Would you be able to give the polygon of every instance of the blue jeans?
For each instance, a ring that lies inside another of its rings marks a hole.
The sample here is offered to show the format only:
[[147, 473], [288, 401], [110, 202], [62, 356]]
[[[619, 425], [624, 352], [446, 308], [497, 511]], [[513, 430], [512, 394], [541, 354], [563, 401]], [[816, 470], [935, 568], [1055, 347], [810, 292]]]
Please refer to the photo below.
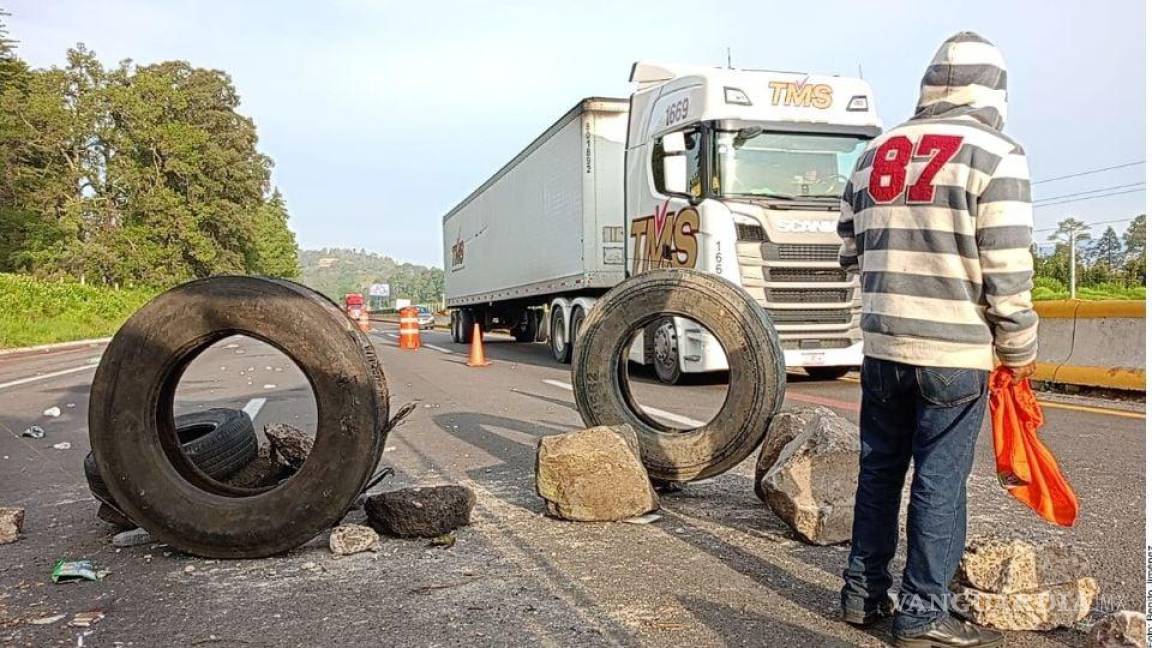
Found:
[[966, 540], [966, 481], [972, 467], [975, 444], [985, 414], [988, 391], [988, 372], [974, 369], [923, 367], [867, 357], [861, 369], [862, 401], [860, 416], [861, 451], [852, 540], [840, 601], [846, 610], [868, 613], [889, 606], [888, 591], [893, 581], [889, 568], [898, 543], [898, 521], [902, 490], [910, 462], [915, 462], [907, 520], [907, 560], [892, 628], [897, 637], [910, 637], [928, 630], [949, 613], [948, 585], [958, 566]]

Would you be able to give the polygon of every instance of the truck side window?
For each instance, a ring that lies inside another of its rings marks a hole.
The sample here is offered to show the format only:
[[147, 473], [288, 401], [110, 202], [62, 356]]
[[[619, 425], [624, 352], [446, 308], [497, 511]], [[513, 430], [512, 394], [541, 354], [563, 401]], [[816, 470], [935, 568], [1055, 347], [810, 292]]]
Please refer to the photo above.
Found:
[[[688, 173], [688, 186], [690, 195], [694, 198], [698, 198], [702, 196], [703, 187], [701, 181], [701, 132], [697, 129], [684, 132]], [[663, 163], [664, 151], [662, 138], [658, 138], [653, 144], [651, 164], [653, 183], [658, 193], [667, 194], [663, 171]]]

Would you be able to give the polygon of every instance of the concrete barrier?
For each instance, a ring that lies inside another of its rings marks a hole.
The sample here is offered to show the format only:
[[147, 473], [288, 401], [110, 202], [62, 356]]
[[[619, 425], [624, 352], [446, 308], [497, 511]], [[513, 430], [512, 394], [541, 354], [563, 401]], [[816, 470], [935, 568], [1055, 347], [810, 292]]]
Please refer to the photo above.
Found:
[[1035, 307], [1040, 316], [1039, 333], [1039, 352], [1035, 379], [1049, 382], [1137, 391], [1145, 390], [1146, 341], [1144, 301], [1092, 301], [1067, 300], [1036, 302]]

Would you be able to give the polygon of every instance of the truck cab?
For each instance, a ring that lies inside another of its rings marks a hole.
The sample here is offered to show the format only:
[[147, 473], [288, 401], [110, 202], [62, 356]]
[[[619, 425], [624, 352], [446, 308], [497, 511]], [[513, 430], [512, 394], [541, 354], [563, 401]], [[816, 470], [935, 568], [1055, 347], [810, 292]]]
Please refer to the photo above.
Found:
[[[634, 65], [630, 80], [638, 85], [630, 104], [625, 160], [626, 269], [629, 275], [664, 267], [692, 268], [722, 276], [745, 289], [768, 313], [777, 328], [788, 367], [801, 367], [817, 378], [837, 378], [862, 362], [858, 281], [838, 266], [839, 237], [836, 232], [841, 196], [861, 151], [881, 130], [870, 87], [862, 79], [794, 73], [661, 65], [641, 62]], [[644, 339], [643, 361], [653, 363], [661, 380], [674, 383], [680, 373], [726, 369], [726, 357], [714, 338], [692, 322], [670, 317], [659, 322]]]

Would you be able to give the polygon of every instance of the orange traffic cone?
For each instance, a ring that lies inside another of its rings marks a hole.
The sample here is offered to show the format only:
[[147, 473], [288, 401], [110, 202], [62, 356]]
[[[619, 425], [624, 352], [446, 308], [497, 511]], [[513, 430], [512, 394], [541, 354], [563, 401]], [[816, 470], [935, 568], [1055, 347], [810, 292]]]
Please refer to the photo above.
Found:
[[470, 367], [484, 367], [493, 364], [485, 359], [482, 343], [482, 332], [479, 323], [475, 323], [473, 331], [470, 354], [469, 358], [466, 364]]
[[399, 347], [402, 349], [409, 349], [414, 350], [419, 349], [421, 345], [419, 328], [416, 308], [409, 307], [401, 310], [400, 327], [400, 339]]
[[368, 315], [366, 310], [361, 310], [359, 320], [359, 327], [361, 331], [366, 333], [371, 330], [371, 326]]

